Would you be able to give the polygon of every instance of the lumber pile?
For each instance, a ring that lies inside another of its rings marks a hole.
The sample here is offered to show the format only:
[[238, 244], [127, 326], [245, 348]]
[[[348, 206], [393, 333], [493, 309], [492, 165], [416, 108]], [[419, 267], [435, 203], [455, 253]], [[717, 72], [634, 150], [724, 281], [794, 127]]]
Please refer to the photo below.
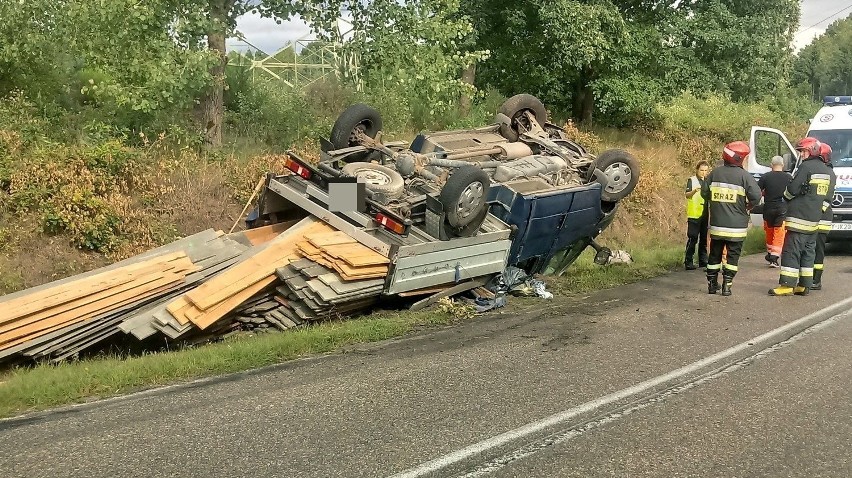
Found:
[[64, 360], [111, 338], [123, 337], [144, 340], [158, 336], [192, 343], [207, 340], [238, 330], [289, 330], [310, 321], [339, 316], [368, 307], [382, 294], [390, 260], [315, 218], [309, 217], [299, 221], [268, 226], [228, 235], [210, 229], [110, 266], [0, 298], [0, 359], [17, 358]]
[[276, 275], [282, 284], [276, 288], [279, 300], [284, 307], [278, 311], [292, 321], [305, 321], [323, 319], [348, 313], [365, 308], [374, 303], [382, 293], [385, 279], [388, 274], [388, 258], [366, 247], [342, 232], [338, 231], [330, 234], [306, 234], [304, 240], [296, 244], [298, 253], [302, 258], [276, 270]]
[[4, 341], [0, 344], [0, 359], [19, 355], [24, 357], [64, 359], [122, 332], [119, 326], [165, 298], [173, 297], [233, 264], [239, 254], [247, 247], [211, 229], [113, 265], [23, 291], [0, 298], [0, 323]]

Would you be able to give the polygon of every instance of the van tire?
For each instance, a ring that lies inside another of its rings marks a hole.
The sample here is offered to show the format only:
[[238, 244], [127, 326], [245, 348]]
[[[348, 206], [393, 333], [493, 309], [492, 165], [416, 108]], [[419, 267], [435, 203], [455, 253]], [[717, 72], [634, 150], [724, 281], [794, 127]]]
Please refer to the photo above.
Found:
[[635, 188], [638, 182], [640, 169], [638, 160], [630, 153], [621, 149], [609, 149], [600, 154], [593, 163], [592, 167], [603, 172], [608, 184], [602, 186], [602, 201], [614, 203], [619, 201], [631, 193]]
[[358, 146], [353, 137], [356, 130], [360, 130], [365, 134], [371, 138], [375, 138], [382, 127], [382, 121], [381, 114], [375, 109], [363, 103], [357, 103], [350, 106], [339, 115], [332, 128], [330, 138], [330, 142], [334, 149], [341, 149], [353, 146]]
[[527, 94], [519, 94], [510, 98], [501, 105], [499, 112], [509, 118], [510, 124], [501, 124], [500, 129], [500, 134], [510, 142], [515, 142], [519, 140], [519, 133], [516, 122], [521, 121], [525, 121], [524, 112], [528, 111], [532, 113], [539, 125], [543, 127], [547, 121], [547, 112], [543, 103], [537, 97]]
[[399, 173], [387, 167], [377, 164], [362, 162], [353, 162], [343, 166], [342, 170], [345, 175], [359, 179], [363, 182], [368, 190], [385, 195], [389, 199], [395, 199], [400, 197], [404, 192], [404, 179]]
[[481, 169], [473, 166], [465, 166], [454, 171], [442, 189], [439, 197], [444, 209], [448, 223], [454, 228], [462, 228], [480, 217], [484, 218], [481, 213], [487, 206], [487, 198], [490, 186], [489, 176]]

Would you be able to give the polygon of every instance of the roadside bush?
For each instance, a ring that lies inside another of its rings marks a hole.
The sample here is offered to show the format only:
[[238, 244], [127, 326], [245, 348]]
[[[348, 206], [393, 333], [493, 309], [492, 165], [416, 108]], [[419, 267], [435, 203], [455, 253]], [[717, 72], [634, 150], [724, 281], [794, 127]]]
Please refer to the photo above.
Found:
[[37, 218], [43, 231], [49, 234], [67, 234], [74, 245], [81, 249], [104, 252], [115, 251], [126, 238], [122, 225], [122, 214], [117, 206], [126, 200], [127, 185], [134, 169], [138, 164], [138, 152], [123, 146], [116, 140], [93, 147], [80, 147], [72, 148], [56, 145], [38, 147], [17, 158], [13, 158], [9, 165], [6, 207], [18, 216], [30, 214]]

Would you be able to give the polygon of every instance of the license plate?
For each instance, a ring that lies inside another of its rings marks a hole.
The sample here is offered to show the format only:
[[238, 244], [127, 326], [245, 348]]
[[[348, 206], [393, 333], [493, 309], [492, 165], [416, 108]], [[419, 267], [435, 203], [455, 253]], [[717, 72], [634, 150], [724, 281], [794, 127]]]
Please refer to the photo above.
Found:
[[831, 229], [837, 231], [852, 231], [852, 223], [832, 223], [832, 225]]

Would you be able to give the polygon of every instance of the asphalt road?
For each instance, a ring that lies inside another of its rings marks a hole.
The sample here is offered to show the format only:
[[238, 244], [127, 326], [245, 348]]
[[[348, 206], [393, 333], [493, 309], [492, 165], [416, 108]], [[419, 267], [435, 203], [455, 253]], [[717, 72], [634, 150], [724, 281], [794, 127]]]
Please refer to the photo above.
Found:
[[[852, 316], [835, 315], [851, 308], [844, 303], [827, 311], [828, 306], [848, 299], [852, 267], [851, 257], [830, 256], [824, 290], [805, 297], [772, 298], [765, 292], [777, 282], [777, 269], [768, 269], [757, 256], [742, 260], [733, 297], [708, 296], [701, 271], [685, 271], [577, 299], [542, 301], [526, 314], [496, 313], [452, 327], [379, 344], [350, 348], [346, 353], [295, 362], [273, 368], [0, 422], [0, 477], [80, 477], [245, 476], [258, 477], [489, 476], [852, 476], [849, 453], [852, 448], [852, 353]], [[750, 339], [785, 326], [785, 330], [754, 342]]]

